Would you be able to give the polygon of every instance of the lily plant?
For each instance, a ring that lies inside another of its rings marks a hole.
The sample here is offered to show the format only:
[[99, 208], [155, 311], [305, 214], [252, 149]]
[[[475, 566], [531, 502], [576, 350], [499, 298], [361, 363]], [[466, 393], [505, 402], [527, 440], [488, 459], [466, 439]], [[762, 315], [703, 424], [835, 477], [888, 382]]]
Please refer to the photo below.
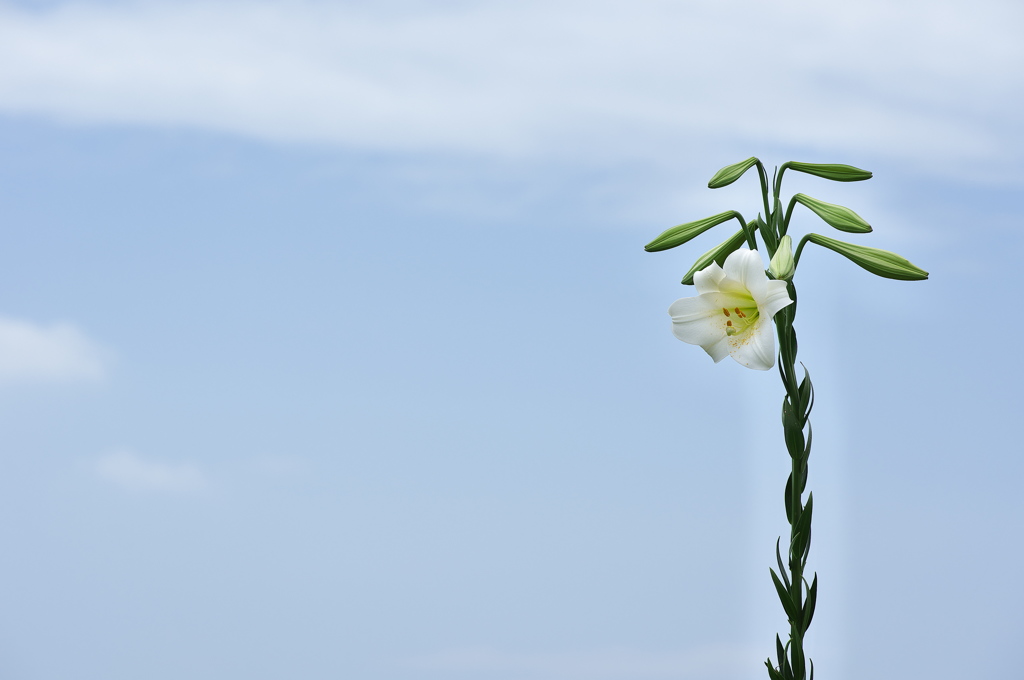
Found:
[[[787, 643], [776, 635], [777, 662], [765, 661], [771, 680], [813, 680], [814, 668], [805, 655], [804, 637], [814, 615], [817, 593], [817, 573], [809, 583], [805, 575], [810, 546], [813, 497], [809, 491], [804, 503], [811, 443], [810, 415], [815, 394], [805, 366], [801, 378], [796, 369], [797, 341], [794, 324], [798, 304], [794, 278], [805, 246], [809, 243], [831, 250], [879, 277], [910, 281], [927, 279], [929, 274], [895, 253], [842, 241], [816, 233], [805, 233], [794, 251], [788, 229], [797, 203], [809, 209], [835, 230], [858, 235], [873, 231], [870, 225], [853, 210], [799, 193], [792, 197], [784, 210], [780, 197], [782, 179], [788, 169], [843, 183], [870, 179], [873, 173], [847, 165], [788, 162], [774, 170], [770, 190], [766, 171], [760, 160], [754, 157], [718, 170], [708, 183], [710, 189], [731, 185], [752, 167], [757, 167], [764, 213], [748, 222], [735, 210], [669, 228], [644, 247], [649, 253], [678, 247], [717, 225], [736, 219], [740, 227], [732, 236], [699, 257], [682, 279], [684, 285], [695, 285], [697, 296], [676, 300], [669, 308], [674, 336], [687, 343], [701, 346], [717, 364], [728, 355], [743, 366], [768, 371], [775, 365], [777, 337], [779, 370], [785, 391], [782, 410], [783, 433], [792, 468], [784, 492], [786, 517], [790, 525], [789, 547], [784, 560], [780, 547], [781, 536], [776, 544], [777, 571], [770, 567], [771, 578], [790, 625]], [[766, 270], [759, 244], [770, 261]]]

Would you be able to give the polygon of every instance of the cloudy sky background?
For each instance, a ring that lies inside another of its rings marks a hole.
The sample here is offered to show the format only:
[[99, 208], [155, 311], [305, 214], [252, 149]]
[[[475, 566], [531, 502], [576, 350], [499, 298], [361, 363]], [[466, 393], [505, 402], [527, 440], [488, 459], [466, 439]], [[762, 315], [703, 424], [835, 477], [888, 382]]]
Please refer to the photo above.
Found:
[[[734, 208], [753, 218], [760, 206], [754, 176], [714, 192], [705, 183], [719, 167], [746, 158], [848, 163], [874, 171], [873, 181], [843, 185], [787, 172], [785, 189], [853, 207], [876, 231], [852, 241], [899, 252], [933, 275], [924, 284], [878, 280], [826, 250], [808, 248], [798, 276], [800, 353], [818, 388], [810, 484], [816, 505], [812, 562], [822, 581], [808, 648], [822, 679], [1013, 677], [1024, 624], [1020, 418], [1020, 233], [1016, 202], [1023, 188], [1024, 8], [1013, 2], [721, 2], [154, 2], [0, 2], [0, 566], [0, 676], [14, 680], [284, 678], [583, 680], [758, 679], [784, 622], [768, 576], [775, 538], [786, 530], [781, 494], [789, 464], [781, 440], [778, 376], [712, 360], [671, 337], [666, 311], [693, 259], [726, 236], [719, 229], [669, 253], [645, 254], [641, 246], [668, 226]], [[796, 211], [792, 230], [829, 232], [811, 213]]]

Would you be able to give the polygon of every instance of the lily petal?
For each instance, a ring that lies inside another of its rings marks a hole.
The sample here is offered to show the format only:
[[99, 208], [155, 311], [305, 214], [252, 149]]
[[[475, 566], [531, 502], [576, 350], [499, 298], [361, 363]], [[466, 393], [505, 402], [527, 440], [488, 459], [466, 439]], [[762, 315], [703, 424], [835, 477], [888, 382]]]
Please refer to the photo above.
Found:
[[775, 364], [775, 351], [774, 334], [770, 317], [762, 316], [751, 331], [744, 336], [742, 340], [737, 340], [735, 336], [730, 338], [731, 343], [731, 354], [735, 360], [746, 367], [758, 370], [770, 370]]
[[[764, 265], [759, 254], [756, 250], [741, 249], [730, 254], [724, 262], [724, 270], [727, 278], [733, 285], [728, 288], [737, 287], [757, 300], [764, 296], [767, 278], [764, 272]], [[727, 289], [723, 286], [723, 290]]]
[[792, 304], [792, 300], [788, 297], [787, 285], [785, 281], [775, 280], [767, 281], [766, 291], [764, 296], [761, 300], [757, 300], [761, 313], [765, 315], [769, 318], [773, 317], [777, 312], [788, 305]]
[[720, 282], [725, 278], [726, 273], [717, 263], [713, 263], [701, 271], [695, 273], [693, 277], [694, 284], [698, 294], [701, 294], [719, 291]]
[[669, 311], [673, 324], [673, 334], [679, 339], [685, 342], [702, 346], [713, 344], [725, 337], [724, 323], [718, 319], [721, 315], [719, 309], [713, 305], [708, 296], [703, 295], [693, 298], [683, 298], [676, 301], [670, 306]]
[[730, 337], [723, 335], [719, 341], [710, 345], [702, 345], [702, 347], [717, 364], [730, 354]]

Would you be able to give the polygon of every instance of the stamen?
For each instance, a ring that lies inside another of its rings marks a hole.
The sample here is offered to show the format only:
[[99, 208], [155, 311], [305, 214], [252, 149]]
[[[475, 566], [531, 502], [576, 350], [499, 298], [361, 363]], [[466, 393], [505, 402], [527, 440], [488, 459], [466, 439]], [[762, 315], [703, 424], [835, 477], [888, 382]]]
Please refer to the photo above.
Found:
[[731, 320], [727, 321], [727, 326], [731, 327], [733, 324]]
[[737, 307], [733, 309], [739, 317], [742, 318], [746, 318], [746, 314], [740, 310], [741, 309]]
[[723, 313], [728, 317], [730, 314], [729, 310], [725, 308], [722, 308]]

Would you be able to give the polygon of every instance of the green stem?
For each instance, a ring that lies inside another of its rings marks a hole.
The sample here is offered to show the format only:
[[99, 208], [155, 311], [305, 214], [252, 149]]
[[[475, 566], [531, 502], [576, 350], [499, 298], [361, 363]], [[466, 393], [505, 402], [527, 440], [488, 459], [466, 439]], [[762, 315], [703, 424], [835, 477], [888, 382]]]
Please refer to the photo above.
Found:
[[776, 178], [775, 185], [776, 196], [778, 196], [779, 191], [781, 187], [783, 173], [790, 167], [790, 162], [784, 162], [780, 168]]
[[798, 265], [804, 247], [809, 239], [809, 235], [806, 235], [801, 238], [795, 251], [794, 258], [794, 268]]
[[741, 214], [734, 210], [734, 218], [739, 221], [746, 237], [748, 245], [751, 250], [756, 250], [757, 248], [756, 235], [756, 223], [752, 221], [749, 223], [745, 222]]
[[797, 304], [796, 290], [793, 284], [789, 282], [788, 291], [793, 303], [779, 312], [775, 317], [780, 347], [779, 357], [780, 371], [786, 393], [783, 406], [783, 424], [786, 444], [791, 458], [791, 474], [787, 483], [786, 510], [791, 526], [788, 556], [788, 577], [784, 580], [788, 602], [783, 601], [790, 624], [790, 637], [775, 668], [768, 662], [771, 677], [776, 680], [807, 680], [807, 668], [803, 646], [803, 638], [813, 613], [816, 585], [807, 586], [804, 575], [810, 544], [810, 527], [813, 499], [809, 494], [806, 506], [802, 500], [807, 478], [807, 461], [810, 451], [809, 435], [805, 441], [804, 431], [813, 400], [813, 389], [807, 373], [802, 381], [798, 380], [796, 370], [797, 341], [793, 326]]
[[790, 201], [785, 214], [782, 224], [781, 231], [781, 235], [785, 235], [788, 231], [788, 227], [794, 207], [796, 203], [796, 197], [794, 196]]
[[[791, 451], [792, 465], [791, 473], [792, 485], [790, 502], [793, 509], [791, 529], [789, 562], [790, 572], [790, 595], [796, 612], [803, 612], [803, 584], [801, 556], [795, 554], [794, 548], [798, 538], [796, 528], [803, 514], [801, 486], [799, 482], [802, 478], [803, 472], [799, 456], [793, 456]], [[796, 671], [804, 665], [802, 661], [803, 653], [803, 632], [801, 628], [802, 621], [790, 621], [790, 665], [799, 680], [804, 680]]]

